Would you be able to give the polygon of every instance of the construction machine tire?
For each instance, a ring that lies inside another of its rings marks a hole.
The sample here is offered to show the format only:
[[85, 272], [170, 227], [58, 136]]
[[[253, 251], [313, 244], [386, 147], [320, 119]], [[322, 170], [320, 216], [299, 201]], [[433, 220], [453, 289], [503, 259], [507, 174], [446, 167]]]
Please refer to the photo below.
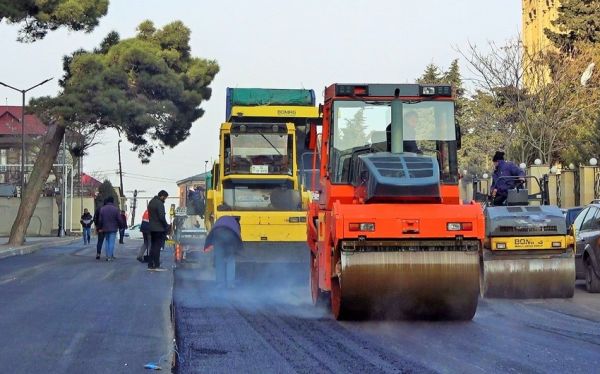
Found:
[[319, 276], [317, 259], [314, 253], [311, 252], [310, 263], [310, 285], [311, 295], [312, 301], [314, 306], [322, 307], [326, 307], [329, 300], [328, 295], [319, 288], [318, 279]]
[[472, 320], [477, 308], [479, 293], [479, 255], [476, 251], [388, 252], [361, 252], [341, 254], [341, 273], [332, 279], [331, 304], [333, 315], [339, 320], [372, 318], [379, 319]]
[[591, 260], [587, 259], [585, 263], [586, 265], [586, 275], [585, 279], [587, 292], [592, 293], [600, 293], [600, 279], [594, 271], [593, 265]]
[[483, 261], [482, 282], [481, 291], [484, 298], [513, 298], [517, 299], [540, 298], [573, 298], [575, 287], [575, 264], [572, 251], [550, 254], [541, 252], [517, 253], [494, 253], [484, 248], [482, 257]]

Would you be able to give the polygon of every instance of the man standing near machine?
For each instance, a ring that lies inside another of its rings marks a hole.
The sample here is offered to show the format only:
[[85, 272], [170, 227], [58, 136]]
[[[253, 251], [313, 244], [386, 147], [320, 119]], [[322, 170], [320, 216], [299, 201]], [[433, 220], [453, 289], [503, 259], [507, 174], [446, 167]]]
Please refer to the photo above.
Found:
[[160, 252], [165, 240], [166, 235], [169, 231], [169, 225], [166, 220], [164, 203], [169, 194], [166, 191], [162, 190], [148, 204], [150, 238], [150, 259], [148, 265], [148, 270], [159, 271], [167, 270], [160, 266]]

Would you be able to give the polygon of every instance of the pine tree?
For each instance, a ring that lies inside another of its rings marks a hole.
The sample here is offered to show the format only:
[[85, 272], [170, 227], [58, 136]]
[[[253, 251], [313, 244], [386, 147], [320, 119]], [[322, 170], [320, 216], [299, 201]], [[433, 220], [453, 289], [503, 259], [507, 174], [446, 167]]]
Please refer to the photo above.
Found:
[[452, 85], [453, 92], [456, 99], [455, 103], [456, 113], [456, 117], [459, 122], [461, 122], [462, 118], [461, 119], [464, 106], [467, 105], [467, 101], [464, 97], [464, 92], [462, 86], [462, 81], [458, 59], [456, 59], [451, 62], [450, 66], [447, 71], [445, 71], [441, 79], [441, 83], [448, 83]]
[[9, 244], [21, 245], [40, 195], [58, 153], [61, 142], [67, 129], [81, 133], [88, 130], [98, 132], [107, 129], [117, 129], [125, 136], [142, 162], [147, 164], [155, 150], [175, 147], [189, 136], [192, 123], [204, 115], [201, 104], [210, 98], [212, 93], [210, 85], [220, 68], [216, 61], [191, 56], [190, 31], [181, 21], [175, 21], [152, 33], [153, 25], [146, 21], [140, 27], [139, 35], [119, 41], [117, 33], [111, 33], [96, 50], [88, 52], [78, 52], [66, 63], [65, 76], [61, 82], [63, 88], [56, 97], [35, 98], [30, 101], [30, 110], [47, 123], [48, 129], [42, 143], [11, 230]]
[[546, 29], [544, 31], [547, 36], [554, 44], [558, 48], [562, 51], [569, 54], [574, 54], [576, 43], [581, 42], [594, 43], [600, 43], [600, 0], [562, 0], [558, 10], [558, 18], [551, 23], [559, 30], [556, 32]]
[[119, 198], [112, 184], [109, 180], [104, 180], [104, 182], [100, 185], [98, 189], [98, 193], [94, 200], [95, 208], [102, 207], [106, 198], [112, 196], [117, 207], [119, 203]]
[[22, 25], [19, 35], [18, 40], [24, 42], [30, 42], [43, 39], [49, 31], [56, 30], [64, 26], [70, 30], [90, 32], [99, 24], [99, 19], [106, 15], [109, 4], [109, 0], [54, 0], [50, 1], [28, 0], [9, 1], [3, 0], [0, 3], [0, 23], [5, 19], [9, 23]]
[[442, 76], [443, 76], [438, 66], [432, 63], [427, 65], [422, 76], [417, 79], [417, 83], [426, 84], [432, 84], [441, 83]]
[[341, 137], [343, 148], [341, 149], [347, 149], [358, 146], [364, 145], [368, 143], [368, 134], [366, 134], [366, 127], [365, 122], [364, 109], [359, 109], [354, 115], [352, 119], [345, 119], [346, 125], [344, 128], [341, 128]]
[[458, 59], [452, 61], [450, 66], [446, 72], [445, 71], [441, 79], [442, 83], [448, 83], [452, 84], [454, 90], [458, 93], [462, 93], [462, 80], [459, 66]]

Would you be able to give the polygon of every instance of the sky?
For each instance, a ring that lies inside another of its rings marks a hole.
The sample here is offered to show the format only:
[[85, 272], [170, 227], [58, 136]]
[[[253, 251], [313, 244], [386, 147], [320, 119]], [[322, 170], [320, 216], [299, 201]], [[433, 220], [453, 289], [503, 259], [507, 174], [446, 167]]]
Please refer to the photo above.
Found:
[[[453, 59], [459, 58], [464, 79], [472, 76], [457, 50], [464, 50], [469, 42], [483, 48], [491, 41], [501, 43], [518, 36], [521, 28], [521, 0], [437, 0], [417, 1], [395, 0], [307, 0], [299, 1], [263, 0], [246, 1], [222, 0], [111, 0], [108, 13], [92, 33], [70, 32], [63, 29], [49, 33], [42, 41], [26, 44], [16, 42], [18, 26], [0, 23], [0, 81], [19, 88], [26, 88], [52, 76], [54, 80], [30, 92], [30, 96], [56, 95], [59, 89], [58, 82], [62, 75], [62, 56], [80, 48], [93, 49], [111, 29], [118, 31], [123, 38], [134, 36], [136, 25], [149, 18], [159, 27], [175, 20], [182, 20], [191, 30], [192, 55], [217, 60], [221, 69], [212, 84], [212, 99], [201, 104], [206, 113], [192, 125], [191, 136], [174, 148], [156, 152], [149, 165], [142, 165], [125, 140], [121, 144], [124, 190], [129, 197], [134, 189], [143, 190], [138, 196], [150, 196], [165, 188], [171, 196], [177, 196], [176, 181], [204, 172], [205, 162], [218, 158], [218, 129], [225, 116], [225, 87], [310, 88], [321, 98], [325, 86], [338, 82], [412, 83], [430, 62], [446, 69]], [[83, 163], [84, 172], [111, 180], [114, 185], [119, 185], [117, 144], [118, 134], [106, 131], [98, 140], [102, 143], [92, 148]], [[21, 105], [21, 95], [0, 86], [0, 103], [10, 105]]]

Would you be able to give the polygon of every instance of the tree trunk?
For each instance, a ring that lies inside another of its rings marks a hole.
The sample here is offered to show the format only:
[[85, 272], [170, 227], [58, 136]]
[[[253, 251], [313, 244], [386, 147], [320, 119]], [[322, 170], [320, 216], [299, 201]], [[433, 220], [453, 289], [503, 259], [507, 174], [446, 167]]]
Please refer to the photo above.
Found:
[[25, 189], [22, 193], [21, 201], [17, 215], [13, 223], [8, 244], [17, 246], [23, 244], [26, 232], [44, 186], [47, 180], [53, 164], [56, 159], [63, 138], [65, 133], [65, 127], [54, 120], [51, 121], [38, 154], [35, 161], [31, 175]]

